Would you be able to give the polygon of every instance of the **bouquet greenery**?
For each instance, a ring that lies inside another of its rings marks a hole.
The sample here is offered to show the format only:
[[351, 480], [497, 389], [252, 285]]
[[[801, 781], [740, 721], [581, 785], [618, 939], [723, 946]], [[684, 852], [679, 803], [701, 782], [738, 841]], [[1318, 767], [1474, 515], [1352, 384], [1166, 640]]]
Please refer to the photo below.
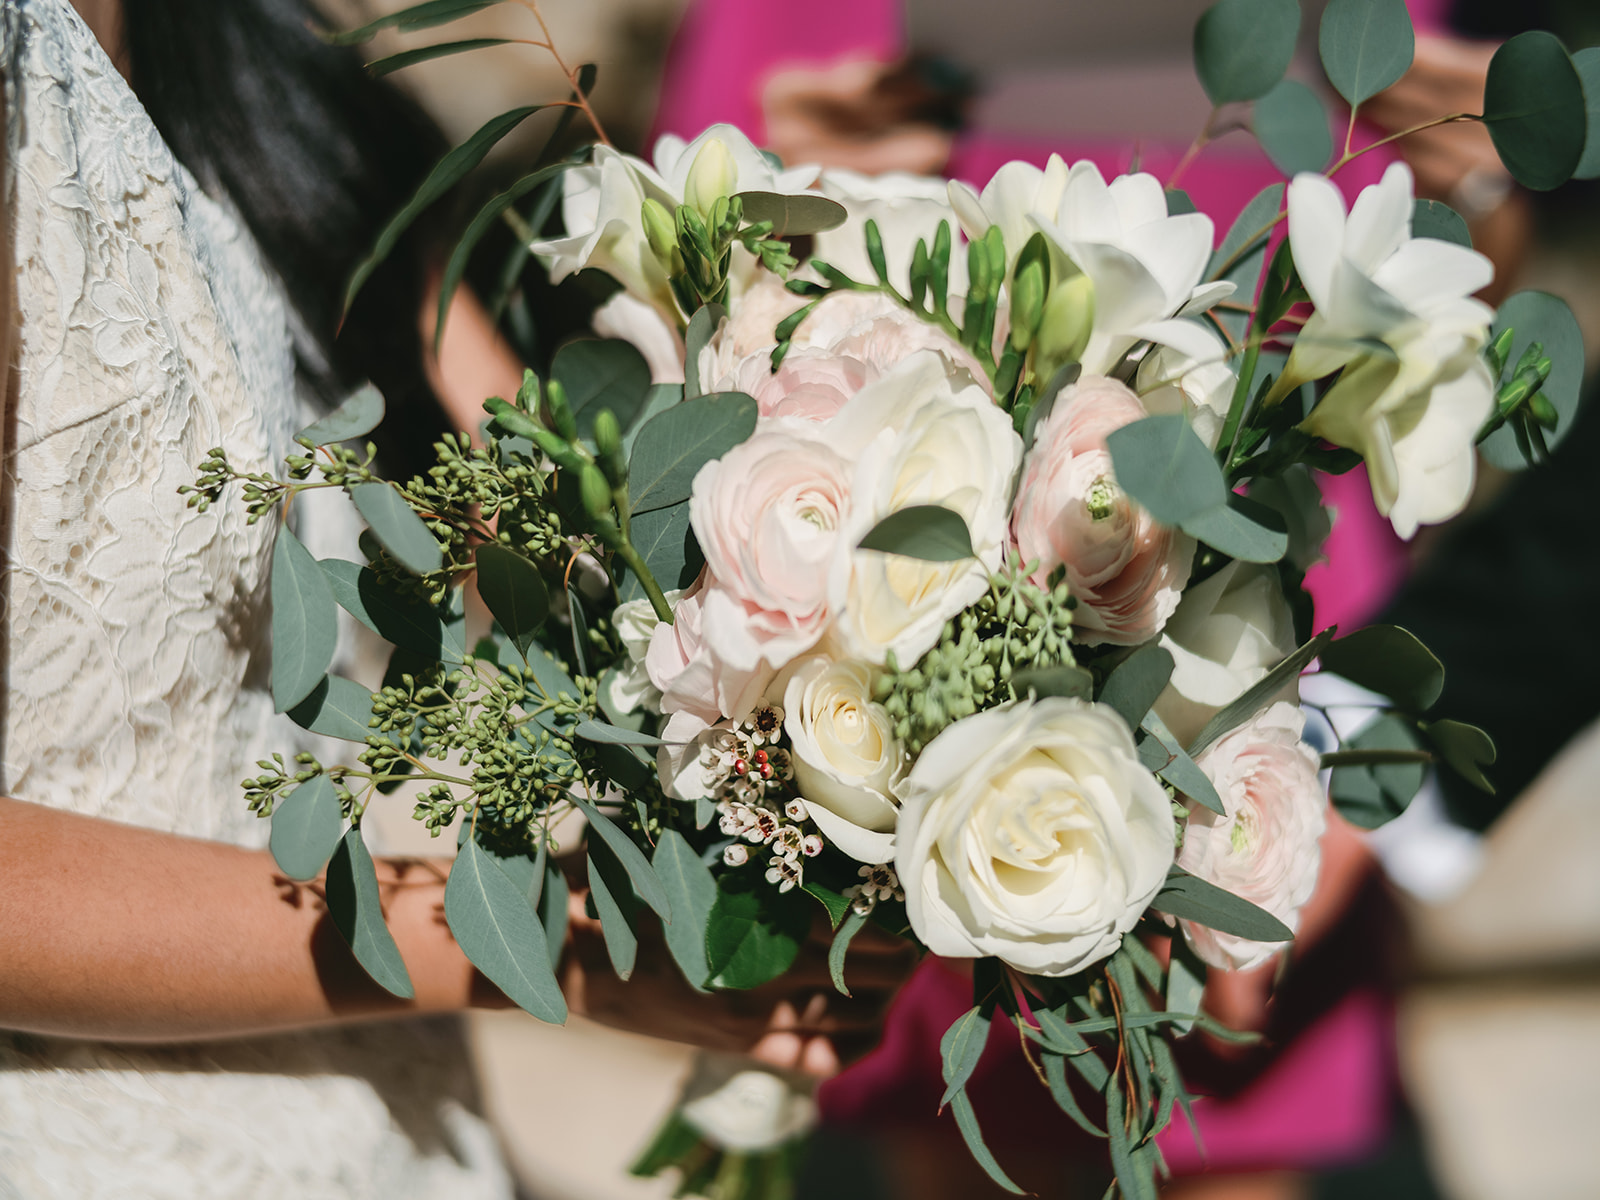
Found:
[[[1205, 973], [1266, 963], [1292, 939], [1316, 878], [1326, 802], [1364, 828], [1401, 813], [1433, 761], [1484, 786], [1494, 750], [1481, 730], [1430, 713], [1443, 681], [1439, 662], [1403, 628], [1313, 631], [1302, 581], [1331, 525], [1311, 475], [1366, 464], [1377, 505], [1402, 536], [1461, 511], [1480, 451], [1504, 467], [1538, 460], [1562, 434], [1575, 404], [1582, 349], [1566, 306], [1539, 292], [1516, 295], [1497, 314], [1473, 297], [1492, 273], [1448, 207], [1413, 200], [1409, 171], [1395, 165], [1349, 209], [1331, 178], [1375, 145], [1351, 146], [1361, 105], [1409, 68], [1413, 34], [1401, 0], [1332, 0], [1321, 19], [1321, 60], [1350, 117], [1338, 154], [1318, 94], [1285, 76], [1300, 24], [1294, 0], [1219, 0], [1195, 28], [1195, 66], [1215, 107], [1194, 147], [1243, 120], [1289, 178], [1255, 196], [1220, 240], [1183, 193], [1137, 172], [1107, 182], [1091, 164], [1005, 165], [985, 187], [781, 166], [729, 126], [659, 143], [649, 164], [602, 143], [524, 177], [481, 209], [448, 262], [440, 317], [484, 232], [504, 218], [553, 276], [602, 270], [622, 285], [596, 320], [616, 337], [571, 341], [511, 399], [491, 398], [483, 444], [449, 436], [426, 475], [387, 482], [357, 443], [384, 415], [371, 389], [303, 431], [283, 477], [239, 474], [214, 450], [192, 492], [202, 508], [239, 481], [252, 517], [286, 516], [300, 491], [341, 488], [366, 520], [365, 563], [314, 559], [283, 523], [273, 559], [274, 697], [303, 727], [352, 742], [353, 762], [272, 759], [244, 786], [286, 874], [325, 878], [331, 915], [372, 977], [401, 996], [411, 985], [384, 921], [361, 826], [371, 804], [408, 779], [423, 783], [414, 815], [436, 834], [460, 820], [444, 915], [470, 959], [513, 1000], [547, 1022], [567, 1015], [556, 972], [569, 910], [554, 823], [579, 812], [589, 895], [616, 972], [626, 978], [651, 921], [696, 989], [752, 988], [784, 974], [816, 920], [831, 927], [833, 982], [848, 995], [847, 946], [869, 921], [941, 955], [975, 960], [973, 1006], [942, 1039], [947, 1104], [974, 1155], [1000, 1186], [1017, 1191], [985, 1145], [965, 1088], [996, 1020], [1016, 1024], [1048, 1097], [1107, 1149], [1122, 1194], [1151, 1197], [1161, 1161], [1154, 1137], [1189, 1100], [1172, 1046], [1195, 1028], [1232, 1036], [1200, 1009]], [[1429, 122], [1483, 120], [1515, 179], [1545, 189], [1600, 164], [1585, 113], [1598, 65], [1544, 34], [1523, 34], [1493, 58], [1483, 112]], [[730, 1196], [779, 1190], [778, 1157], [709, 1155], [677, 1117], [641, 1165], [684, 1167], [684, 1190]], [[1322, 755], [1306, 743], [1296, 680], [1314, 664], [1376, 692], [1374, 721]], [[369, 266], [533, 107], [500, 116], [447, 156], [383, 234]], [[395, 646], [379, 692], [329, 673], [339, 607]], [[488, 5], [433, 0], [341, 37], [359, 43], [386, 25], [424, 29]], [[473, 586], [494, 618], [483, 637], [467, 638], [463, 592]], [[484, 44], [475, 38], [381, 60], [379, 70]], [[568, 112], [587, 109], [592, 70], [572, 70]]]

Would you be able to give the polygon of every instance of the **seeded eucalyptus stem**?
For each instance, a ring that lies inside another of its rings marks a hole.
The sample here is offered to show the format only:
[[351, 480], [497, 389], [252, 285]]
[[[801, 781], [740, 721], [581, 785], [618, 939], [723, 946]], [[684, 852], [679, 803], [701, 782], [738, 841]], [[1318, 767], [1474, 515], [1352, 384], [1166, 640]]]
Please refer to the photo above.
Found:
[[616, 553], [635, 574], [647, 596], [657, 617], [661, 622], [670, 625], [674, 623], [672, 610], [653, 574], [631, 542], [623, 537], [616, 546]]

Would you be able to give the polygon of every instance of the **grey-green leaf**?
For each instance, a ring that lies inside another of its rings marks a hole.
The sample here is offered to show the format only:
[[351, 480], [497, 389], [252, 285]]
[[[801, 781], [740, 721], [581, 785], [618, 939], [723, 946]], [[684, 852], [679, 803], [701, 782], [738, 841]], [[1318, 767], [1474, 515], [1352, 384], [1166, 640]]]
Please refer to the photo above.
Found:
[[575, 736], [591, 742], [614, 745], [646, 747], [658, 747], [665, 744], [661, 738], [636, 730], [590, 719], [579, 720], [573, 731]]
[[1205, 90], [1214, 105], [1258, 99], [1282, 79], [1293, 56], [1300, 23], [1300, 12], [1297, 0], [1219, 0], [1204, 12], [1195, 26], [1193, 48], [1196, 71]]
[[635, 926], [637, 902], [627, 875], [606, 842], [592, 838], [587, 845], [588, 877], [591, 895], [612, 966], [619, 979], [626, 981], [631, 977], [637, 959], [638, 937]]
[[342, 676], [328, 675], [298, 704], [286, 714], [297, 724], [314, 733], [362, 744], [373, 731], [368, 724], [372, 715], [372, 694], [367, 688]]
[[1018, 671], [1012, 676], [1011, 685], [1014, 693], [1019, 697], [1026, 696], [1030, 691], [1041, 697], [1058, 696], [1088, 699], [1092, 697], [1094, 679], [1092, 673], [1083, 668], [1075, 666], [1057, 666], [1044, 668], [1029, 668]]
[[744, 881], [724, 876], [705, 929], [706, 950], [712, 988], [746, 989], [760, 986], [782, 974], [792, 965], [811, 926], [810, 902], [796, 903], [791, 896], [778, 899], [774, 889], [760, 881]]
[[[629, 533], [630, 539], [663, 590], [690, 587], [705, 563], [690, 523], [688, 503], [681, 503], [634, 515]], [[630, 571], [619, 586], [619, 597], [624, 602], [643, 597], [645, 593], [636, 576]]]
[[631, 458], [632, 450], [639, 432], [652, 418], [682, 402], [685, 397], [685, 385], [672, 383], [652, 384], [639, 412], [635, 416], [631, 425], [626, 427], [622, 443], [624, 454]]
[[1329, 81], [1348, 103], [1355, 107], [1397, 82], [1411, 66], [1414, 54], [1414, 29], [1404, 0], [1330, 0], [1322, 15], [1319, 31], [1319, 53]]
[[317, 561], [286, 525], [278, 529], [271, 574], [272, 618], [272, 689], [276, 711], [284, 712], [298, 704], [321, 682], [332, 660], [337, 640], [336, 603]]
[[1470, 232], [1464, 219], [1448, 205], [1436, 200], [1419, 199], [1414, 202], [1412, 229], [1414, 238], [1432, 238], [1471, 248], [1472, 244]]
[[1294, 934], [1277, 918], [1250, 902], [1173, 866], [1164, 885], [1150, 905], [1153, 909], [1181, 919], [1190, 920], [1221, 932], [1259, 942], [1272, 943], [1291, 941]]
[[492, 6], [501, 0], [426, 0], [420, 3], [389, 13], [353, 30], [325, 35], [324, 40], [337, 45], [351, 45], [368, 41], [385, 28], [395, 28], [403, 33], [444, 24]]
[[[1423, 783], [1427, 767], [1421, 762], [1391, 763], [1336, 766], [1331, 772], [1329, 790], [1331, 800], [1342, 817], [1363, 829], [1377, 828], [1403, 813]], [[1419, 749], [1418, 740], [1409, 723], [1393, 714], [1385, 713], [1343, 744], [1345, 750], [1412, 751]]]
[[668, 828], [663, 830], [655, 848], [652, 865], [668, 896], [677, 919], [663, 927], [668, 947], [688, 983], [701, 991], [709, 975], [706, 956], [705, 929], [717, 897], [716, 878], [677, 829]]
[[361, 386], [331, 412], [296, 433], [296, 440], [309, 440], [313, 446], [321, 446], [345, 441], [364, 436], [380, 425], [385, 413], [385, 401], [377, 388], [369, 383]]
[[1481, 729], [1459, 721], [1447, 719], [1421, 724], [1422, 733], [1445, 763], [1482, 791], [1493, 795], [1495, 788], [1483, 769], [1495, 763], [1497, 753], [1493, 740]]
[[1211, 780], [1185, 751], [1165, 723], [1153, 709], [1144, 717], [1143, 726], [1151, 736], [1149, 741], [1160, 747], [1161, 761], [1153, 766], [1155, 773], [1163, 780], [1194, 801], [1220, 815], [1225, 815], [1224, 805]]
[[1147, 417], [1117, 429], [1106, 438], [1118, 486], [1162, 524], [1179, 527], [1186, 520], [1226, 504], [1228, 491], [1214, 457], [1181, 413]]
[[445, 916], [454, 937], [473, 964], [520, 1007], [544, 1021], [561, 1025], [567, 1018], [567, 1006], [551, 966], [544, 928], [523, 890], [513, 883], [474, 839], [468, 838], [463, 844], [447, 879], [444, 901]]
[[1284, 79], [1255, 103], [1252, 121], [1253, 131], [1274, 165], [1287, 176], [1309, 171], [1316, 172], [1326, 167], [1333, 153], [1333, 140], [1326, 111], [1314, 92], [1299, 81]]
[[724, 318], [728, 315], [725, 306], [715, 303], [702, 305], [690, 318], [685, 334], [686, 357], [685, 362], [685, 383], [683, 389], [683, 398], [693, 398], [704, 394], [708, 382], [699, 378], [699, 361], [701, 351], [715, 334]]
[[488, 47], [507, 44], [513, 39], [492, 37], [465, 39], [409, 49], [366, 63], [366, 70], [372, 76], [379, 77], [426, 61]]
[[[1207, 974], [1205, 966], [1188, 946], [1186, 940], [1181, 937], [1172, 938], [1166, 992], [1166, 1008], [1171, 1013], [1199, 1013]], [[1181, 1020], [1174, 1023], [1174, 1029], [1180, 1035], [1188, 1033], [1194, 1026], [1193, 1020]]]
[[759, 408], [754, 398], [740, 392], [708, 393], [676, 405], [651, 419], [641, 430], [632, 450], [629, 473], [632, 509], [635, 514], [660, 509], [688, 499], [694, 476], [707, 462], [720, 457], [749, 438], [754, 431]]
[[950, 1102], [956, 1093], [964, 1088], [975, 1070], [987, 1043], [991, 1022], [990, 1013], [982, 1006], [975, 1006], [960, 1017], [947, 1029], [940, 1042], [943, 1077], [947, 1087], [940, 1101], [941, 1108]]
[[1336, 630], [1331, 627], [1318, 634], [1279, 663], [1268, 674], [1211, 718], [1187, 749], [1191, 758], [1197, 758], [1203, 750], [1219, 737], [1251, 719], [1263, 708], [1288, 684], [1293, 681], [1333, 638]]
[[608, 845], [624, 868], [640, 898], [666, 922], [671, 922], [673, 918], [671, 904], [649, 861], [629, 836], [590, 802], [576, 795], [569, 797], [588, 820], [592, 831]]
[[375, 868], [358, 827], [352, 826], [340, 842], [329, 865], [325, 882], [325, 895], [330, 917], [359, 963], [372, 979], [392, 994], [404, 999], [414, 998], [414, 988], [401, 954], [384, 920]]
[[1437, 701], [1444, 685], [1444, 668], [1435, 655], [1414, 635], [1401, 627], [1390, 625], [1372, 625], [1330, 642], [1321, 655], [1322, 668], [1387, 697], [1409, 711], [1423, 714]]
[[820, 233], [842, 226], [849, 217], [844, 205], [813, 192], [786, 195], [774, 193], [752, 191], [740, 193], [746, 224], [770, 220], [773, 224], [772, 237], [779, 239]]
[[847, 997], [851, 995], [844, 978], [844, 969], [849, 947], [854, 938], [866, 924], [870, 914], [859, 911], [852, 907], [839, 925], [829, 949], [828, 963], [831, 979], [837, 991]]
[[1585, 96], [1587, 120], [1585, 149], [1573, 178], [1585, 180], [1600, 177], [1600, 47], [1592, 46], [1576, 51], [1572, 56], [1573, 63], [1578, 72]]
[[1519, 183], [1534, 190], [1551, 190], [1571, 178], [1585, 155], [1588, 125], [1584, 88], [1577, 69], [1560, 40], [1548, 32], [1534, 31], [1517, 35], [1501, 45], [1491, 60], [1485, 83], [1483, 118], [1504, 166]]
[[[1515, 331], [1508, 361], [1508, 376], [1532, 342], [1539, 341], [1552, 364], [1551, 373], [1539, 391], [1555, 408], [1559, 419], [1556, 429], [1544, 432], [1547, 444], [1552, 450], [1564, 440], [1574, 421], [1581, 396], [1585, 362], [1582, 334], [1569, 306], [1558, 297], [1541, 291], [1520, 291], [1501, 304], [1491, 330], [1491, 340], [1508, 327]], [[1487, 461], [1504, 470], [1521, 470], [1528, 465], [1518, 448], [1510, 425], [1503, 426], [1479, 445]]]
[[1021, 1195], [1027, 1194], [1007, 1176], [984, 1141], [970, 1100], [965, 1091], [961, 1089], [951, 1098], [951, 1106], [959, 1129], [968, 1148], [974, 1159], [997, 1185], [1012, 1194]]
[[1245, 496], [1229, 492], [1223, 504], [1185, 519], [1181, 524], [1183, 531], [1231, 558], [1253, 563], [1268, 564], [1281, 560], [1288, 551], [1290, 541], [1287, 523], [1278, 511]]
[[549, 593], [542, 576], [535, 565], [517, 552], [498, 543], [486, 542], [477, 548], [475, 556], [479, 594], [494, 617], [523, 654], [527, 654], [549, 613]]
[[858, 543], [858, 549], [878, 551], [935, 562], [951, 562], [974, 557], [970, 533], [963, 517], [951, 509], [932, 504], [910, 506], [891, 513], [876, 524]]
[[1174, 668], [1174, 661], [1170, 651], [1153, 642], [1140, 647], [1112, 671], [1101, 690], [1099, 702], [1117, 710], [1132, 731], [1138, 729], [1158, 697], [1167, 686]]
[[336, 602], [366, 627], [396, 646], [428, 659], [434, 659], [454, 665], [465, 660], [464, 636], [458, 620], [450, 620], [437, 608], [400, 593], [391, 586], [383, 583], [371, 568], [342, 559], [322, 559], [320, 564]]
[[343, 829], [343, 816], [332, 780], [327, 775], [318, 774], [295, 788], [279, 801], [272, 813], [269, 847], [277, 864], [284, 874], [297, 881], [311, 880], [319, 875], [339, 844]]
[[639, 412], [651, 387], [650, 367], [632, 343], [618, 339], [587, 338], [566, 343], [556, 352], [550, 374], [561, 383], [577, 421], [580, 437], [592, 437], [595, 418], [601, 409], [609, 408], [625, 429]]
[[356, 507], [384, 549], [407, 569], [418, 575], [438, 571], [443, 565], [443, 555], [438, 543], [426, 525], [408, 505], [398, 489], [384, 482], [367, 482], [354, 485], [349, 492]]

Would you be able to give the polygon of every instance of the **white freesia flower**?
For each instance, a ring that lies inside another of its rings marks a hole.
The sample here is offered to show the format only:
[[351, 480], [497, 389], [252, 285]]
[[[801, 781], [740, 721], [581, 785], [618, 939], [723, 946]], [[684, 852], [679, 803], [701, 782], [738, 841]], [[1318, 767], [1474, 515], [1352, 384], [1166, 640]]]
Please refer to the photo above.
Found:
[[591, 163], [569, 169], [563, 177], [563, 217], [566, 235], [534, 244], [530, 249], [545, 260], [553, 282], [583, 268], [600, 268], [619, 280], [629, 292], [657, 308], [675, 323], [679, 321], [666, 270], [649, 246], [641, 214], [645, 199], [655, 199], [671, 211], [684, 202], [706, 212], [716, 198], [750, 190], [798, 195], [816, 180], [818, 167], [776, 170], [744, 134], [731, 125], [713, 125], [689, 144], [673, 134], [663, 135], [655, 144], [653, 166], [607, 146], [597, 146]]
[[952, 240], [948, 285], [958, 294], [966, 292], [966, 255], [958, 219], [949, 202], [947, 182], [940, 178], [893, 172], [870, 176], [839, 168], [824, 169], [819, 184], [822, 193], [844, 205], [850, 218], [841, 227], [816, 234], [813, 255], [859, 280], [870, 282], [877, 280], [866, 251], [865, 226], [868, 219], [876, 222], [882, 239], [890, 281], [902, 294], [909, 291], [910, 269], [917, 240], [925, 241], [931, 254], [940, 220], [948, 223]]
[[623, 290], [617, 292], [595, 311], [591, 320], [591, 328], [599, 337], [626, 340], [639, 351], [649, 367], [653, 384], [683, 383], [685, 350], [682, 337], [676, 326], [668, 321], [657, 308]]
[[873, 700], [871, 672], [864, 664], [817, 657], [802, 663], [789, 681], [784, 695], [785, 727], [791, 741], [797, 788], [804, 798], [805, 809], [827, 841], [859, 861], [874, 864], [889, 862], [894, 856], [894, 833], [897, 807], [893, 797], [906, 757], [884, 708]]
[[1018, 161], [1003, 165], [980, 195], [960, 181], [949, 184], [949, 198], [970, 239], [980, 238], [992, 224], [1001, 227], [1010, 266], [1034, 232], [1042, 231], [1054, 249], [1054, 287], [1060, 288], [1079, 272], [1092, 282], [1092, 331], [1080, 356], [1085, 373], [1106, 373], [1140, 340], [1170, 345], [1198, 359], [1211, 352], [1210, 340], [1200, 325], [1175, 318], [1203, 310], [1232, 294], [1233, 285], [1200, 283], [1213, 248], [1213, 224], [1204, 214], [1167, 215], [1165, 192], [1156, 177], [1142, 173], [1120, 176], [1107, 185], [1095, 164], [1085, 161], [1069, 167], [1054, 154], [1044, 170]]
[[1173, 656], [1174, 668], [1170, 683], [1154, 705], [1157, 713], [1181, 743], [1188, 745], [1214, 714], [1263, 678], [1296, 647], [1293, 618], [1274, 568], [1231, 561], [1216, 573], [1188, 588], [1159, 641]]
[[924, 749], [903, 787], [895, 866], [905, 890], [908, 916], [915, 933], [934, 953], [951, 957], [995, 956], [1023, 972], [1049, 976], [1068, 975], [1112, 954], [1158, 892], [1173, 861], [1174, 823], [1166, 791], [1140, 763], [1131, 733], [1119, 715], [1105, 706], [1067, 698], [1050, 698], [977, 713], [951, 725]]
[[[829, 440], [857, 461], [850, 514], [829, 579], [835, 635], [845, 656], [879, 666], [892, 651], [902, 665], [912, 664], [935, 643], [945, 622], [982, 596], [1005, 551], [1010, 496], [1021, 457], [1021, 441], [1008, 418], [981, 388], [940, 354], [922, 350], [859, 392], [826, 427]], [[975, 557], [953, 562], [934, 562], [855, 547], [888, 514], [916, 505], [942, 505], [959, 513], [968, 525]]]
[[[1314, 890], [1320, 863], [1320, 838], [1326, 825], [1326, 800], [1318, 775], [1318, 755], [1301, 740], [1304, 718], [1297, 706], [1280, 702], [1271, 706], [1246, 725], [1224, 736], [1200, 755], [1196, 762], [1215, 786], [1227, 816], [1196, 805], [1190, 812], [1177, 864], [1190, 873], [1251, 902], [1275, 916], [1293, 932], [1298, 929], [1300, 912]], [[1285, 943], [1258, 943], [1186, 920], [1179, 922], [1186, 939], [1202, 961], [1224, 969], [1246, 969], [1267, 962]]]
[[[654, 712], [660, 712], [661, 692], [652, 682], [645, 664], [646, 655], [655, 630], [660, 622], [649, 599], [641, 598], [618, 605], [612, 616], [612, 623], [623, 645], [624, 657], [607, 679], [607, 699], [618, 712], [630, 712], [642, 708]], [[683, 592], [675, 589], [664, 592], [664, 597], [670, 606], [676, 605]]]
[[1402, 537], [1411, 537], [1419, 524], [1443, 521], [1463, 509], [1473, 487], [1476, 434], [1493, 407], [1494, 382], [1481, 355], [1493, 312], [1471, 295], [1492, 281], [1492, 263], [1476, 251], [1437, 239], [1411, 237], [1412, 177], [1408, 167], [1398, 163], [1389, 167], [1380, 183], [1364, 190], [1347, 215], [1339, 189], [1321, 175], [1301, 174], [1288, 191], [1289, 236], [1296, 266], [1316, 309], [1301, 332], [1274, 397], [1301, 383], [1343, 369], [1343, 374], [1306, 420], [1306, 430], [1360, 453], [1366, 462], [1376, 504]]
[[1141, 361], [1135, 378], [1135, 389], [1149, 414], [1183, 414], [1207, 447], [1215, 450], [1224, 425], [1238, 378], [1227, 364], [1228, 355], [1220, 341], [1207, 331], [1197, 327], [1202, 337], [1211, 340], [1212, 352], [1197, 356], [1167, 346], [1155, 346]]

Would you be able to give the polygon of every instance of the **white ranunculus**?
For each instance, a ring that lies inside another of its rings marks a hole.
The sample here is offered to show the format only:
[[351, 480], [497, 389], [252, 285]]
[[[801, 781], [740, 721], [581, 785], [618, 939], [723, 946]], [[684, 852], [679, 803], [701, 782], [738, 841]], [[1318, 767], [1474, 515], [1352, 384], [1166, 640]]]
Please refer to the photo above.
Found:
[[711, 126], [691, 143], [668, 133], [656, 141], [653, 166], [606, 146], [597, 146], [591, 163], [569, 169], [563, 177], [564, 236], [536, 243], [530, 248], [546, 262], [553, 282], [584, 268], [600, 268], [615, 277], [632, 294], [655, 307], [676, 325], [679, 320], [666, 269], [649, 247], [641, 212], [645, 199], [656, 199], [671, 211], [684, 202], [707, 211], [715, 198], [749, 190], [798, 195], [816, 180], [818, 167], [776, 170], [738, 129], [726, 124]]
[[1299, 334], [1274, 398], [1303, 382], [1344, 372], [1303, 423], [1308, 431], [1361, 454], [1367, 464], [1376, 504], [1402, 537], [1411, 537], [1419, 524], [1440, 522], [1459, 512], [1469, 499], [1474, 475], [1476, 434], [1493, 407], [1494, 383], [1481, 356], [1493, 312], [1471, 296], [1492, 281], [1492, 263], [1476, 251], [1437, 239], [1412, 237], [1412, 177], [1408, 167], [1398, 163], [1389, 167], [1380, 183], [1364, 190], [1347, 215], [1341, 193], [1326, 177], [1304, 174], [1296, 177], [1288, 191], [1289, 236], [1296, 266], [1316, 309]]
[[877, 865], [892, 860], [897, 806], [892, 793], [903, 771], [906, 755], [882, 706], [872, 700], [872, 673], [864, 664], [817, 657], [802, 663], [789, 681], [784, 696], [785, 728], [790, 737], [797, 787], [810, 816], [828, 842], [856, 860]]
[[[661, 691], [652, 682], [645, 664], [646, 655], [655, 630], [660, 623], [649, 600], [641, 598], [618, 605], [612, 616], [612, 623], [623, 645], [624, 657], [608, 677], [608, 700], [619, 712], [630, 712], [642, 708], [654, 712], [660, 712]], [[675, 589], [663, 593], [669, 605], [675, 605], [683, 593]]]
[[1113, 953], [1161, 887], [1173, 862], [1174, 826], [1168, 793], [1139, 761], [1131, 732], [1114, 709], [1074, 699], [1050, 698], [982, 712], [953, 723], [925, 748], [902, 787], [896, 862], [913, 931], [935, 954], [951, 957], [995, 956], [1021, 971], [1044, 976], [1070, 975]]
[[917, 240], [925, 241], [931, 254], [940, 220], [948, 223], [952, 240], [948, 285], [957, 295], [966, 292], [966, 256], [957, 216], [950, 206], [946, 181], [940, 178], [893, 172], [870, 176], [840, 168], [824, 169], [819, 182], [822, 193], [844, 205], [850, 217], [842, 227], [816, 234], [813, 255], [859, 280], [870, 282], [877, 280], [866, 251], [865, 221], [875, 220], [881, 235], [890, 281], [901, 293], [909, 293], [910, 269]]
[[1188, 588], [1159, 641], [1173, 655], [1174, 669], [1169, 685], [1156, 702], [1156, 712], [1183, 745], [1190, 743], [1214, 714], [1255, 684], [1297, 647], [1292, 616], [1275, 569], [1232, 561], [1208, 578]]
[[[1176, 864], [1192, 874], [1259, 906], [1296, 932], [1301, 911], [1314, 890], [1320, 862], [1320, 839], [1326, 824], [1326, 800], [1318, 775], [1318, 755], [1301, 740], [1304, 717], [1295, 705], [1279, 702], [1216, 742], [1200, 755], [1196, 762], [1215, 786], [1227, 816], [1196, 805], [1190, 812]], [[1224, 969], [1246, 969], [1267, 962], [1285, 943], [1257, 943], [1186, 920], [1179, 922], [1186, 940], [1204, 962]]]
[[[830, 577], [831, 606], [836, 616], [834, 632], [845, 656], [881, 666], [892, 651], [901, 665], [914, 664], [937, 640], [944, 623], [980, 597], [1004, 554], [1011, 494], [1021, 455], [1021, 442], [1010, 421], [983, 390], [936, 352], [920, 351], [859, 392], [825, 428], [831, 443], [856, 460], [851, 509]], [[975, 557], [953, 562], [935, 562], [856, 548], [859, 541], [890, 513], [916, 505], [941, 505], [959, 513], [967, 524]]]
[[1079, 272], [1093, 283], [1093, 326], [1081, 359], [1085, 373], [1107, 373], [1131, 347], [1143, 340], [1171, 346], [1198, 359], [1210, 352], [1205, 329], [1178, 317], [1202, 311], [1233, 293], [1233, 285], [1200, 283], [1214, 246], [1212, 220], [1200, 213], [1168, 216], [1164, 188], [1154, 176], [1141, 173], [1121, 176], [1107, 184], [1094, 164], [1083, 160], [1070, 168], [1054, 154], [1044, 169], [1013, 161], [1000, 169], [980, 195], [959, 181], [949, 184], [950, 201], [970, 238], [980, 238], [992, 224], [1000, 226], [1011, 265], [1033, 233], [1041, 230], [1055, 251], [1053, 273], [1057, 287]]
[[1216, 449], [1237, 382], [1237, 376], [1227, 364], [1228, 355], [1221, 342], [1202, 329], [1201, 333], [1213, 343], [1212, 353], [1202, 356], [1187, 354], [1170, 347], [1156, 346], [1141, 361], [1135, 378], [1135, 389], [1149, 414], [1183, 414], [1208, 448]]

